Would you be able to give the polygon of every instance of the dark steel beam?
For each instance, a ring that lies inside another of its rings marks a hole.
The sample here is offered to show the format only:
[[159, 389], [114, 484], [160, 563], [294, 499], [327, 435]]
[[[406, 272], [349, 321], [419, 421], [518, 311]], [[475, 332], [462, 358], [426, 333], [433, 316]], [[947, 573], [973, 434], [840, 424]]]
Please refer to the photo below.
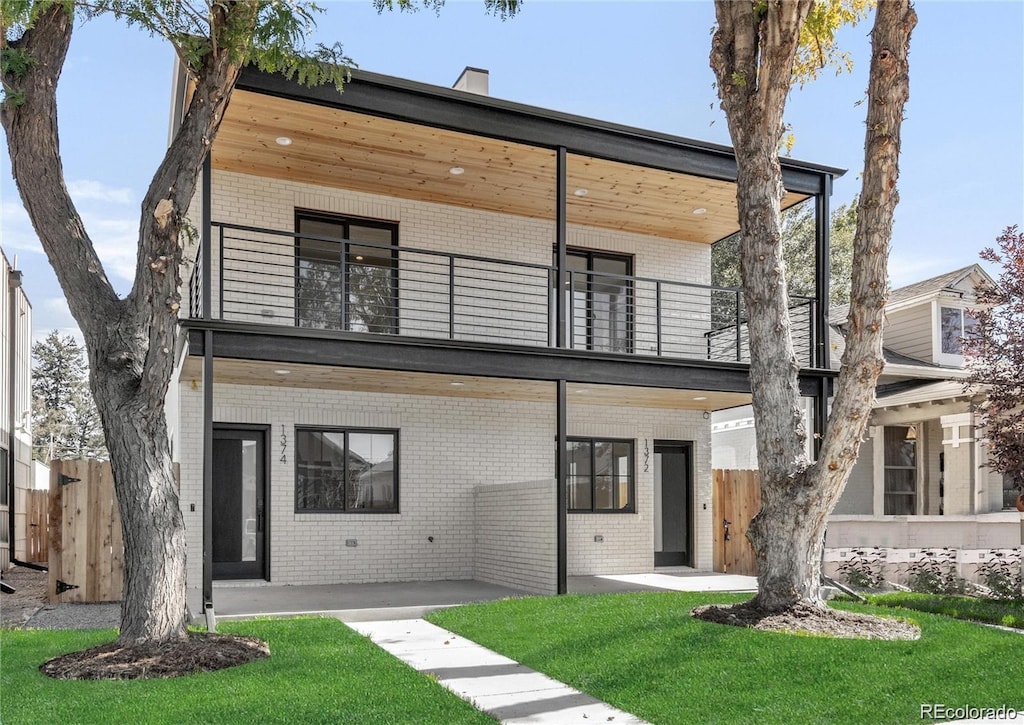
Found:
[[[183, 322], [189, 333], [189, 353], [194, 356], [206, 353], [206, 339], [202, 330], [215, 331], [212, 343], [214, 357], [286, 363], [531, 380], [555, 382], [562, 379], [583, 383], [749, 393], [748, 366], [744, 364], [606, 354], [575, 350], [506, 345], [467, 344], [445, 340], [376, 336], [357, 333], [335, 333], [336, 337], [312, 336], [305, 330], [268, 325], [254, 325], [191, 320]], [[816, 395], [820, 377], [833, 377], [835, 372], [810, 370], [800, 376], [801, 394]]]
[[[212, 319], [212, 172], [211, 157], [208, 152], [203, 162], [202, 181], [201, 237], [202, 271], [202, 302], [203, 318], [207, 320]], [[220, 289], [224, 289], [222, 283]]]
[[[572, 153], [726, 181], [735, 181], [736, 165], [733, 150], [728, 147], [553, 111], [483, 96], [474, 96], [434, 86], [356, 70], [341, 95], [330, 85], [307, 88], [279, 74], [270, 74], [248, 67], [243, 70], [237, 88], [304, 102], [552, 149], [564, 146]], [[790, 191], [808, 194], [823, 194], [823, 178], [842, 175], [846, 170], [782, 159], [784, 186]]]

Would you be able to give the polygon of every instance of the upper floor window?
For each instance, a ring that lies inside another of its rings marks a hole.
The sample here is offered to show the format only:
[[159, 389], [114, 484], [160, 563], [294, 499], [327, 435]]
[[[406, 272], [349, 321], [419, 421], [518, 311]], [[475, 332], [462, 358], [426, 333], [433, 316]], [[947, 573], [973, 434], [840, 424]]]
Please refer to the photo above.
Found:
[[394, 223], [343, 217], [301, 211], [296, 214], [297, 232], [301, 235], [296, 240], [296, 323], [298, 327], [393, 334], [397, 334], [397, 259], [398, 225]]
[[398, 509], [397, 431], [387, 430], [341, 429], [315, 429], [297, 428], [295, 436], [296, 475], [295, 480], [296, 512], [321, 512], [396, 513]]
[[941, 355], [962, 356], [963, 352], [963, 340], [971, 335], [977, 326], [977, 320], [967, 311], [961, 308], [942, 306], [940, 310], [940, 350]]
[[569, 248], [567, 252], [567, 264], [569, 279], [565, 281], [572, 348], [610, 352], [633, 352], [633, 305], [632, 256], [581, 249]]

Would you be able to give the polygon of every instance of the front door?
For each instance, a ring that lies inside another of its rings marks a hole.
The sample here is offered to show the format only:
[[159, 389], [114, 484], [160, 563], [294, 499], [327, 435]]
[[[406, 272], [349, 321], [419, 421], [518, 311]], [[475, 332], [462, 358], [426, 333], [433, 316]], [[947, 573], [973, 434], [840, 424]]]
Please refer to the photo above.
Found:
[[654, 441], [654, 490], [655, 566], [692, 565], [692, 515], [691, 511], [692, 493], [691, 443], [675, 441]]
[[267, 579], [265, 541], [266, 521], [265, 510], [266, 488], [266, 429], [214, 428], [213, 452], [212, 571], [214, 579]]

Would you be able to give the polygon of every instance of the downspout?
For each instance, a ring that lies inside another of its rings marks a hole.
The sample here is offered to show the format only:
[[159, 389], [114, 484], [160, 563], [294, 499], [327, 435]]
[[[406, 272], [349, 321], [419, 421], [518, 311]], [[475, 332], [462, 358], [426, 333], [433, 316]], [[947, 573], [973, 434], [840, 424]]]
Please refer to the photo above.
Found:
[[15, 472], [15, 448], [16, 444], [15, 427], [15, 412], [16, 408], [15, 397], [17, 340], [16, 327], [17, 317], [16, 292], [22, 285], [22, 273], [9, 266], [8, 303], [9, 348], [8, 353], [8, 409], [7, 413], [8, 425], [8, 449], [7, 472], [9, 537], [9, 561], [14, 564], [17, 560], [16, 551], [15, 511], [16, 507]]
[[[830, 322], [830, 276], [831, 272], [830, 257], [830, 202], [833, 178], [826, 174], [822, 179], [821, 193], [815, 197], [815, 218], [816, 224], [815, 247], [815, 261], [817, 314], [815, 321], [815, 365], [820, 369], [831, 369]], [[814, 427], [815, 433], [813, 450], [816, 459], [826, 431], [829, 410], [828, 400], [831, 392], [831, 381], [823, 378], [819, 378], [818, 392], [814, 402]]]

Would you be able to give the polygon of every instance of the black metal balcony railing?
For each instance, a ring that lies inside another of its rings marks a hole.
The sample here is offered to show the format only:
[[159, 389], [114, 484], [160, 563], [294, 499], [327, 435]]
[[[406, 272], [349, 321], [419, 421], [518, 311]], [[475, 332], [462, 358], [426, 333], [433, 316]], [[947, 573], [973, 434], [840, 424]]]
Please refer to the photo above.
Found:
[[[565, 295], [567, 331], [564, 347], [594, 351], [717, 361], [749, 361], [749, 345], [741, 292], [737, 289], [590, 271], [567, 271], [562, 285], [556, 285], [557, 269], [548, 265], [377, 244], [230, 224], [213, 224], [208, 315], [204, 307], [202, 253], [190, 276], [190, 317], [318, 329], [547, 347], [556, 347], [556, 290]], [[790, 310], [798, 359], [813, 367], [815, 306], [813, 298], [792, 296]]]

